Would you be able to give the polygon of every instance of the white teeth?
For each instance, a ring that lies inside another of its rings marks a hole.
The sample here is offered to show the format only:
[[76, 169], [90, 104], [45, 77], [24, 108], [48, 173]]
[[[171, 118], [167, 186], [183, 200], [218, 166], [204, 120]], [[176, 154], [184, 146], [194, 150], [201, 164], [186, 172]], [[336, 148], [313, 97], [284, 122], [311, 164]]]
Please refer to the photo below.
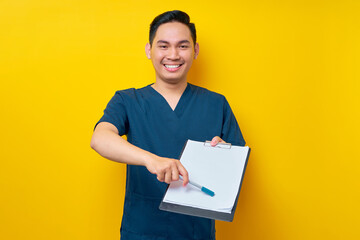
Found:
[[165, 65], [166, 68], [176, 68], [180, 66], [181, 65]]

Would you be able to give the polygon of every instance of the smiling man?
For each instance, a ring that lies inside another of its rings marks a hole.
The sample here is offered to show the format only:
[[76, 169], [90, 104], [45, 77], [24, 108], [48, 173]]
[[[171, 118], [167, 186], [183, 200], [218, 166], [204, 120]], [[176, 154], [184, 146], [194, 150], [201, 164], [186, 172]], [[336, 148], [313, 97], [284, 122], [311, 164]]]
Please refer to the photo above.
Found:
[[184, 88], [187, 83], [186, 78], [193, 61], [197, 56], [199, 52], [199, 47], [198, 43], [195, 43], [192, 37], [188, 26], [179, 22], [168, 22], [170, 23], [165, 23], [159, 26], [154, 37], [150, 39], [150, 43], [146, 44], [146, 53], [149, 59], [151, 59], [156, 73], [156, 81], [154, 85], [155, 87], [163, 83], [176, 85], [180, 84]]
[[[215, 221], [208, 219], [161, 211], [159, 207], [161, 200], [165, 193], [168, 183], [179, 180], [179, 175], [183, 176], [185, 186], [191, 177], [181, 163], [177, 160], [185, 143], [189, 139], [200, 141], [212, 140], [212, 147], [221, 142], [230, 142], [235, 145], [245, 146], [245, 142], [238, 125], [229, 105], [224, 96], [200, 87], [187, 83], [187, 74], [194, 60], [199, 55], [199, 46], [196, 40], [196, 32], [195, 27], [186, 13], [179, 11], [170, 11], [157, 16], [150, 25], [149, 43], [145, 47], [146, 55], [151, 60], [155, 70], [155, 83], [139, 89], [129, 89], [117, 91], [107, 106], [102, 117], [96, 125], [91, 142], [91, 147], [104, 157], [111, 160], [127, 164], [126, 192], [121, 230], [121, 239], [125, 240], [156, 239], [168, 239], [175, 240], [186, 239], [209, 240], [215, 239]], [[122, 135], [127, 135], [127, 140], [122, 139]]]

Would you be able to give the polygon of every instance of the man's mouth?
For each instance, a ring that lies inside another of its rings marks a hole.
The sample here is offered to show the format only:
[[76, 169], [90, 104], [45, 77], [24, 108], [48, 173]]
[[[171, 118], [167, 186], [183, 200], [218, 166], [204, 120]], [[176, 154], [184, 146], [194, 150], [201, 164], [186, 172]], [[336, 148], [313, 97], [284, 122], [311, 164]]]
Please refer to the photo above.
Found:
[[175, 71], [179, 69], [182, 65], [183, 64], [164, 64], [165, 69], [169, 71]]

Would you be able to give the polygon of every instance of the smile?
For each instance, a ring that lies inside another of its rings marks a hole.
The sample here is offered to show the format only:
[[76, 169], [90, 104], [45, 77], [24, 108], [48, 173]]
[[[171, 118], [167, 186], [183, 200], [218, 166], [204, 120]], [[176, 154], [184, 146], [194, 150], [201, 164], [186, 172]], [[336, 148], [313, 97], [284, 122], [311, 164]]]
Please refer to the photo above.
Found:
[[183, 65], [181, 64], [172, 65], [168, 64], [164, 64], [166, 70], [171, 71], [175, 71], [179, 69], [181, 69], [179, 68]]
[[167, 68], [177, 68], [181, 66], [183, 64], [173, 65], [169, 65], [165, 64], [164, 66]]

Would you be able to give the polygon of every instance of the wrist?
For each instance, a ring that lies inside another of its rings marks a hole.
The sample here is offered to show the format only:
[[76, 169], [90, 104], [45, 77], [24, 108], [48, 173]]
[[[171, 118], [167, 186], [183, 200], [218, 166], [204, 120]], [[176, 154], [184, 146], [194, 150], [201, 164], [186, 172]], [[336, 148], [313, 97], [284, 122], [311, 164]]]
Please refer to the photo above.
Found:
[[150, 164], [151, 166], [152, 164], [155, 160], [157, 156], [156, 155], [149, 152], [146, 152], [142, 157], [142, 165], [148, 168], [149, 168]]

